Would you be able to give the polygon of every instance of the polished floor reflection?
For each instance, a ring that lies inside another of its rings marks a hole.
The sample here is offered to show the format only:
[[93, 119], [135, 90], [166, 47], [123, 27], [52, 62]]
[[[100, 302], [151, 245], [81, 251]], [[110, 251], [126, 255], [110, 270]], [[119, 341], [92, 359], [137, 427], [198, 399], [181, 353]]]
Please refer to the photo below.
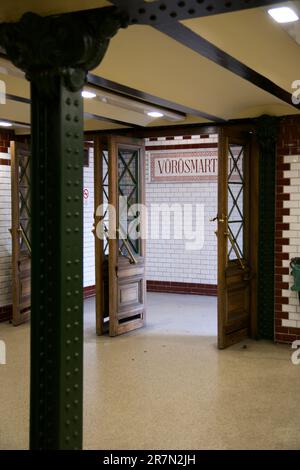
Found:
[[[146, 328], [117, 338], [96, 337], [94, 333], [94, 299], [88, 299], [85, 304], [84, 448], [89, 449], [244, 449], [282, 449], [300, 449], [300, 411], [298, 407], [300, 383], [300, 366], [292, 365], [290, 347], [283, 345], [276, 345], [266, 341], [257, 342], [249, 340], [223, 351], [218, 351], [216, 347], [216, 298], [208, 297], [150, 293], [148, 297], [148, 320]], [[29, 325], [14, 328], [7, 324], [0, 324], [0, 339], [6, 340], [8, 364], [0, 367], [0, 449], [28, 448]]]

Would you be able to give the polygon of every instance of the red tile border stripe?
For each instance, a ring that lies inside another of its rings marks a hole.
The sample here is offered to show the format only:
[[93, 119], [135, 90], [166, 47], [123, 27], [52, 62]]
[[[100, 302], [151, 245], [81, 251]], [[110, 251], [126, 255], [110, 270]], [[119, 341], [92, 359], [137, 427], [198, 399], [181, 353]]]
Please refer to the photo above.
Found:
[[8, 159], [4, 159], [0, 158], [0, 165], [7, 166], [11, 166], [11, 161]]
[[198, 295], [213, 296], [217, 296], [217, 285], [206, 284], [192, 283], [175, 282], [169, 281], [163, 281], [147, 280], [147, 291], [150, 292], [173, 293], [191, 294]]
[[96, 294], [96, 287], [97, 286], [94, 285], [90, 286], [84, 287], [84, 299], [95, 296]]
[[151, 145], [146, 145], [145, 150], [148, 151], [172, 150], [197, 149], [201, 149], [206, 148], [204, 149], [212, 148], [217, 149], [219, 144], [215, 143], [196, 143], [194, 144], [184, 144], [164, 145], [155, 145], [157, 146]]

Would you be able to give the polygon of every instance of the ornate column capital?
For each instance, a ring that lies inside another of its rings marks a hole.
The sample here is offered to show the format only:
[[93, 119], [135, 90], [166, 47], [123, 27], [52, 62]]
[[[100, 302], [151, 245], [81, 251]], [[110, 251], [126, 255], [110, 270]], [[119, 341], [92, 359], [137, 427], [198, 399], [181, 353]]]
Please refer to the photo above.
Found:
[[0, 23], [0, 45], [4, 48], [13, 64], [25, 72], [27, 80], [36, 82], [40, 90], [49, 94], [54, 88], [55, 78], [63, 77], [66, 88], [72, 91], [78, 91], [85, 83], [87, 72], [100, 64], [107, 50], [110, 40], [117, 32], [119, 28], [127, 27], [128, 23], [127, 15], [118, 11], [115, 6], [99, 9], [45, 17], [29, 12], [23, 15], [19, 22], [13, 23]]

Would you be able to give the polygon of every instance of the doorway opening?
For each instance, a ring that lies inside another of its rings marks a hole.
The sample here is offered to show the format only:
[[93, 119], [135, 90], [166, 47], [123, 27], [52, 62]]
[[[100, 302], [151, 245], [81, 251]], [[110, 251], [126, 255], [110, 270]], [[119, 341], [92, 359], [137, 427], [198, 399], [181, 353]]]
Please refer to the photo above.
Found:
[[[152, 236], [146, 241], [146, 265], [148, 310], [163, 311], [157, 314], [157, 323], [161, 322], [162, 327], [173, 332], [189, 332], [195, 336], [212, 336], [214, 342], [217, 335], [217, 252], [216, 223], [212, 221], [217, 213], [217, 205], [218, 183], [217, 179], [218, 135], [214, 133], [149, 138], [145, 140], [146, 180], [146, 203], [148, 207], [156, 206], [160, 207], [160, 214], [155, 214], [149, 217], [148, 230]], [[163, 226], [163, 224], [170, 224], [170, 229]]]
[[[227, 129], [218, 134], [153, 137], [143, 140], [117, 136], [95, 136], [95, 164], [94, 169], [95, 187], [94, 212], [95, 218], [94, 231], [96, 251], [95, 263], [96, 271], [96, 312], [97, 334], [109, 332], [112, 337], [144, 326], [146, 311], [157, 307], [156, 299], [168, 294], [170, 301], [174, 294], [178, 301], [181, 293], [183, 310], [187, 309], [188, 295], [197, 297], [200, 306], [201, 296], [214, 297], [218, 294], [218, 322], [215, 301], [210, 298], [212, 315], [218, 328], [218, 346], [222, 348], [253, 334], [255, 307], [255, 255], [250, 248], [250, 237], [257, 237], [254, 221], [254, 205], [250, 197], [250, 177], [253, 176], [253, 189], [256, 183], [250, 156], [254, 149], [251, 143], [251, 131], [243, 129], [231, 131]], [[109, 204], [113, 205], [119, 218], [117, 222], [109, 223]], [[132, 235], [132, 229], [142, 233], [141, 225], [147, 225], [147, 234], [137, 240]], [[141, 223], [141, 209], [136, 209], [136, 204], [146, 202], [146, 215]], [[120, 217], [122, 202], [119, 197], [124, 198], [127, 214]], [[112, 240], [109, 233], [113, 227], [117, 234]], [[217, 330], [212, 327], [210, 331], [216, 335]], [[150, 303], [147, 309], [146, 295]], [[208, 309], [207, 303], [203, 308]]]

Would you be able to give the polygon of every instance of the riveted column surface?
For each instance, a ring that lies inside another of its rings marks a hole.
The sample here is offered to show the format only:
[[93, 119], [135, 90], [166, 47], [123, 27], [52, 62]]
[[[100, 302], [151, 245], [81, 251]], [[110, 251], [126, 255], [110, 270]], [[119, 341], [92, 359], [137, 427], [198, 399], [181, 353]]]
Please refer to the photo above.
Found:
[[80, 92], [71, 92], [66, 89], [61, 79], [57, 77], [53, 96], [48, 97], [39, 92], [38, 88], [32, 83], [32, 189], [32, 285], [31, 362], [31, 424], [30, 447], [34, 449], [80, 449], [82, 445], [82, 379], [83, 319], [83, 222], [82, 207], [83, 165], [82, 100]]

